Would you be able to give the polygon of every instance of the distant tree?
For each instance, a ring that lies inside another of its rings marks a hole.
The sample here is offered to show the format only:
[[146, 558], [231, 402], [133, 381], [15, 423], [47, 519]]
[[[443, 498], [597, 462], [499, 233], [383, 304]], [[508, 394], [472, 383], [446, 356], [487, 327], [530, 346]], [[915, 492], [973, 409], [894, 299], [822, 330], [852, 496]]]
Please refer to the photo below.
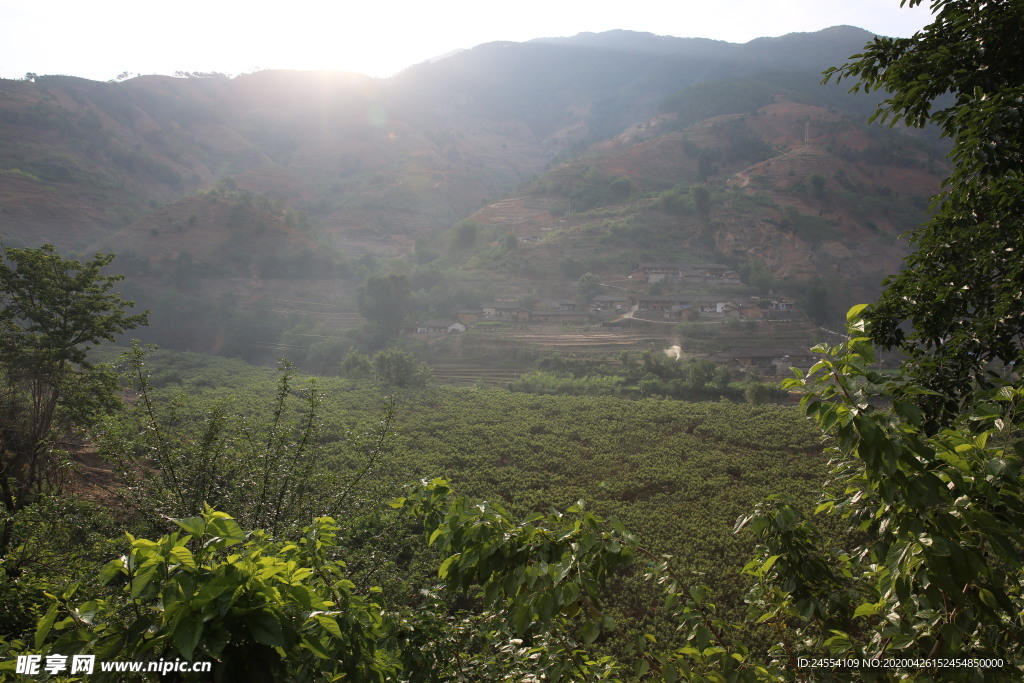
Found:
[[713, 374], [712, 384], [717, 391], [722, 392], [726, 391], [732, 378], [732, 374], [728, 367], [724, 365], [717, 365]]
[[423, 265], [432, 261], [438, 258], [438, 255], [431, 249], [428, 241], [424, 238], [420, 238], [416, 240], [414, 248], [414, 254], [415, 260], [418, 265]]
[[825, 196], [826, 178], [822, 175], [814, 172], [810, 177], [811, 186], [815, 197], [822, 200]]
[[510, 233], [506, 235], [504, 242], [504, 247], [506, 251], [515, 251], [518, 247], [518, 238], [514, 233]]
[[801, 307], [810, 319], [816, 323], [823, 324], [829, 320], [829, 300], [825, 281], [820, 276], [815, 276], [804, 285], [803, 294], [801, 298]]
[[625, 176], [618, 176], [611, 181], [608, 185], [608, 190], [610, 198], [615, 201], [623, 201], [629, 199], [636, 191], [636, 186], [631, 179]]
[[689, 390], [694, 391], [703, 391], [713, 379], [715, 375], [715, 366], [714, 362], [706, 359], [692, 361], [686, 368], [686, 385]]
[[587, 301], [591, 300], [595, 296], [602, 290], [602, 284], [600, 278], [593, 273], [587, 272], [580, 277], [577, 285], [577, 289], [581, 298]]
[[705, 219], [709, 216], [712, 204], [711, 194], [707, 187], [700, 185], [696, 185], [691, 188], [691, 196], [695, 207], [699, 215]]
[[704, 182], [714, 173], [714, 165], [711, 155], [706, 151], [703, 150], [699, 152], [697, 163], [696, 179], [700, 182]]
[[768, 385], [757, 382], [752, 382], [745, 388], [744, 395], [749, 404], [756, 407], [765, 403], [770, 399], [770, 391]]
[[371, 377], [373, 372], [373, 366], [369, 358], [355, 349], [351, 348], [341, 362], [340, 367], [341, 374], [351, 379], [365, 379]]
[[411, 303], [411, 295], [409, 283], [406, 275], [372, 275], [358, 291], [358, 305], [361, 316], [377, 325], [385, 336], [393, 337], [399, 334], [404, 317], [409, 311]]
[[581, 277], [585, 272], [585, 267], [583, 263], [569, 256], [565, 256], [559, 263], [562, 274], [566, 277], [575, 279]]
[[678, 189], [663, 191], [659, 196], [657, 202], [658, 210], [671, 215], [686, 215], [694, 210], [692, 199]]
[[418, 362], [413, 354], [400, 349], [388, 349], [376, 353], [372, 360], [374, 376], [379, 382], [399, 387], [419, 387], [426, 386], [432, 379], [432, 374], [429, 367], [424, 363]]
[[766, 294], [770, 292], [774, 283], [774, 279], [770, 271], [761, 262], [755, 261], [742, 266], [741, 273], [745, 282], [756, 290], [760, 294]]
[[455, 228], [454, 247], [458, 250], [463, 250], [468, 249], [474, 246], [476, 241], [478, 230], [478, 226], [475, 222], [469, 221], [460, 221]]

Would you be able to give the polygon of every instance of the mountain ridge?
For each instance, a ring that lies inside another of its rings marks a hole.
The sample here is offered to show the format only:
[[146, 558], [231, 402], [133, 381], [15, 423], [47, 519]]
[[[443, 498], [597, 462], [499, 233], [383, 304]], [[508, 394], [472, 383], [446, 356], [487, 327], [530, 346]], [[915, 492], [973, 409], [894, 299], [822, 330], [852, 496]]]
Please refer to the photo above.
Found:
[[[519, 43], [489, 43], [407, 69], [389, 80], [339, 72], [265, 71], [228, 78], [136, 77], [116, 84], [50, 75], [28, 81], [0, 81], [0, 233], [9, 245], [49, 242], [74, 253], [128, 248], [133, 270], [149, 274], [139, 300], [154, 302], [164, 281], [202, 272], [204, 282], [219, 271], [269, 286], [283, 278], [292, 289], [302, 255], [315, 254], [335, 264], [317, 266], [317, 284], [328, 274], [339, 278], [330, 300], [352, 309], [357, 285], [382, 265], [379, 259], [405, 257], [418, 269], [442, 254], [449, 291], [458, 291], [460, 278], [491, 279], [490, 294], [533, 296], [570, 291], [579, 266], [611, 278], [647, 253], [687, 254], [767, 271], [781, 287], [802, 287], [802, 280], [827, 277], [857, 294], [868, 292], [903, 256], [894, 236], [912, 227], [930, 185], [937, 191], [944, 163], [929, 141], [868, 129], [856, 121], [874, 108], [878, 96], [853, 98], [840, 88], [820, 88], [821, 70], [842, 62], [872, 35], [850, 26], [736, 44], [617, 31]], [[531, 252], [532, 266], [500, 252], [509, 224], [489, 223], [480, 208], [525, 195], [544, 205], [551, 235], [564, 235]], [[482, 226], [475, 248], [452, 251], [453, 226], [468, 221]], [[424, 313], [448, 315], [455, 299], [423, 296]], [[712, 199], [710, 214], [693, 215], [693, 197], [706, 191]], [[241, 221], [255, 205], [261, 218], [250, 226], [226, 224]], [[619, 201], [609, 189], [615, 180], [630, 191]], [[867, 240], [879, 255], [870, 259], [858, 244]], [[849, 264], [872, 260], [874, 269]]]

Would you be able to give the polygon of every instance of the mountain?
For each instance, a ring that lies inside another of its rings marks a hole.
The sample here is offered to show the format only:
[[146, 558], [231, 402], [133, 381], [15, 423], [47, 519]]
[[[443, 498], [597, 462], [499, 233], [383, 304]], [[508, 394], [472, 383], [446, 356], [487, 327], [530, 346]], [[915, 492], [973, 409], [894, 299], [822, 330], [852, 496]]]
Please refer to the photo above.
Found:
[[[842, 86], [820, 87], [821, 71], [859, 51], [872, 34], [850, 27], [757, 40], [742, 45], [622, 31], [482, 45], [415, 66], [386, 81], [354, 74], [266, 71], [232, 78], [140, 77], [114, 84], [61, 76], [41, 76], [32, 81], [0, 81], [0, 234], [7, 245], [51, 243], [70, 253], [115, 250], [131, 278], [127, 286], [144, 304], [166, 308], [170, 322], [156, 337], [197, 350], [227, 350], [258, 333], [274, 348], [294, 346], [281, 335], [329, 336], [355, 321], [355, 288], [389, 258], [407, 257], [421, 312], [445, 315], [485, 294], [500, 298], [566, 292], [584, 268], [611, 279], [651, 256], [718, 260], [792, 290], [818, 277], [850, 296], [867, 294], [898, 265], [903, 249], [894, 238], [917, 222], [946, 171], [934, 133], [912, 135], [862, 125], [879, 96], [850, 96]], [[530, 230], [546, 239], [529, 253], [504, 254], [508, 233], [529, 237]], [[273, 301], [305, 301], [312, 307], [301, 321]], [[472, 246], [453, 249], [453, 230], [477, 229]], [[202, 320], [211, 322], [204, 334], [180, 331]]]
[[[921, 222], [946, 169], [942, 154], [926, 141], [880, 127], [868, 127], [826, 107], [777, 96], [751, 111], [713, 116], [681, 128], [675, 114], [663, 114], [587, 149], [586, 155], [559, 164], [523, 188], [523, 192], [480, 210], [468, 218], [478, 227], [483, 257], [476, 257], [475, 267], [521, 297], [553, 295], [554, 290], [536, 286], [541, 282], [571, 292], [572, 280], [585, 272], [597, 273], [605, 283], [629, 285], [622, 280], [638, 261], [722, 262], [742, 271], [762, 270], [771, 275], [777, 290], [795, 292], [812, 279], [825, 280], [836, 304], [830, 312], [838, 315], [848, 303], [873, 299], [884, 276], [897, 271], [908, 246], [898, 238]], [[505, 234], [515, 234], [523, 246], [513, 253], [501, 249]], [[541, 278], [539, 273], [557, 273], [561, 277]]]

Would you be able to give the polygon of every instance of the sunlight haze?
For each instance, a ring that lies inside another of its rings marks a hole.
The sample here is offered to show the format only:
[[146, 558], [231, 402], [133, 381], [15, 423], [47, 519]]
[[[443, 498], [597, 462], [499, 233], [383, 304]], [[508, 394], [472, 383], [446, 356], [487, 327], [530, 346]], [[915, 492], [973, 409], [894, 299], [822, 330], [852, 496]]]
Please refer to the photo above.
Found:
[[95, 80], [111, 80], [119, 74], [173, 74], [177, 71], [221, 72], [232, 75], [262, 69], [339, 70], [386, 78], [411, 65], [458, 50], [497, 40], [518, 41], [620, 29], [683, 37], [699, 37], [743, 43], [758, 37], [812, 31], [846, 23], [883, 35], [909, 36], [929, 21], [928, 7], [900, 8], [898, 0], [794, 0], [788, 1], [720, 0], [714, 3], [683, 1], [670, 4], [645, 0], [630, 3], [548, 2], [525, 0], [505, 5], [483, 5], [466, 1], [369, 3], [302, 0], [286, 3], [222, 1], [216, 2], [141, 3], [113, 0], [96, 4], [71, 1], [0, 0], [0, 78], [22, 78], [27, 72], [77, 76]]

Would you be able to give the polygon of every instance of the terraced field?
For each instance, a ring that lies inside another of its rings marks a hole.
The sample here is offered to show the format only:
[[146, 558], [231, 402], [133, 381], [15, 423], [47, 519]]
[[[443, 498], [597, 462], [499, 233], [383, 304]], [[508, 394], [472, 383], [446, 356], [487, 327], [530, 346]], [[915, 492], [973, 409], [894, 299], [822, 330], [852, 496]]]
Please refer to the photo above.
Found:
[[504, 365], [490, 365], [452, 362], [430, 363], [430, 365], [436, 380], [446, 384], [461, 385], [498, 385], [502, 386], [518, 380], [523, 371], [520, 366]]

